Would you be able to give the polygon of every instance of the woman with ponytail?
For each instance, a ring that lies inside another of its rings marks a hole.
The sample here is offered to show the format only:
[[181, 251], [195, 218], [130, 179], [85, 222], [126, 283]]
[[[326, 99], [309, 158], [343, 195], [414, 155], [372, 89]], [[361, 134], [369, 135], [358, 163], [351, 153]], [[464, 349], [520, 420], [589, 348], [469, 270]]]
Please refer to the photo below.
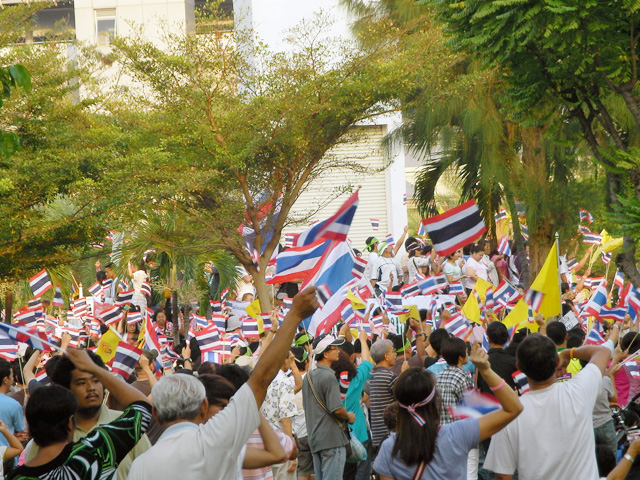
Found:
[[402, 373], [397, 380], [394, 387], [394, 395], [398, 405], [396, 432], [383, 442], [374, 463], [374, 471], [380, 475], [382, 480], [466, 479], [467, 458], [470, 450], [477, 446], [479, 442], [489, 437], [503, 428], [520, 414], [522, 406], [515, 392], [509, 388], [504, 380], [491, 370], [487, 354], [476, 344], [473, 348], [470, 358], [499, 401], [502, 408], [486, 414], [479, 418], [469, 418], [440, 426], [439, 398], [436, 389], [436, 380], [431, 373], [422, 368], [411, 368]]

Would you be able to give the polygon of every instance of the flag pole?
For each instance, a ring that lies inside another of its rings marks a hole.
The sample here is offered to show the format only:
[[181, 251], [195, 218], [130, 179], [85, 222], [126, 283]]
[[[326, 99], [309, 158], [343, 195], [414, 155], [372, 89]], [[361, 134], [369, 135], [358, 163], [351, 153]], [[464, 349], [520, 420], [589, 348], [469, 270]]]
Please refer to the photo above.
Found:
[[559, 244], [559, 232], [556, 231], [555, 235], [556, 257], [557, 264], [558, 280], [558, 284], [560, 291], [559, 301], [560, 303], [560, 308], [559, 319], [562, 318], [562, 284], [560, 270]]

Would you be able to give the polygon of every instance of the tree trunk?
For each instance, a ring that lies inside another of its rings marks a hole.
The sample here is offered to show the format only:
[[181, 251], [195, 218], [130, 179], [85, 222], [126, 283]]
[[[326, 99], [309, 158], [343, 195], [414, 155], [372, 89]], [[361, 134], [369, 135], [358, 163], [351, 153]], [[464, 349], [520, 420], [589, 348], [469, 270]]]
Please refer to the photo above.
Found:
[[249, 273], [253, 276], [254, 283], [262, 312], [270, 312], [273, 307], [273, 301], [272, 286], [266, 284], [265, 276], [262, 270], [259, 272], [255, 265], [251, 264], [252, 265], [245, 265], [245, 267]]
[[522, 278], [523, 284], [528, 287], [529, 283], [529, 263], [526, 256], [524, 241], [521, 231], [520, 224], [517, 212], [517, 207], [512, 193], [508, 192], [506, 196], [507, 202], [511, 215], [514, 234], [514, 242], [516, 251], [520, 261]]
[[5, 294], [5, 323], [11, 323], [12, 310], [13, 298], [13, 294], [11, 290], [7, 289], [6, 293]]

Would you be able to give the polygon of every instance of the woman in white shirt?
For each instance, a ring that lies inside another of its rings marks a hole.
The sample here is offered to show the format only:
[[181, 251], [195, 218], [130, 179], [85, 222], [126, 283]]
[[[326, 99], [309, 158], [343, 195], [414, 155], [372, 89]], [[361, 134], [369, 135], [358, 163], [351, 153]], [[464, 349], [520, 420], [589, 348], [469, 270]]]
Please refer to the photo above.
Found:
[[465, 276], [462, 280], [464, 288], [467, 290], [468, 295], [475, 285], [476, 281], [480, 278], [488, 282], [488, 275], [487, 266], [480, 262], [484, 254], [484, 248], [478, 244], [473, 244], [470, 250], [470, 256], [465, 265]]
[[147, 297], [141, 292], [141, 288], [144, 282], [147, 281], [147, 274], [143, 266], [139, 266], [129, 262], [128, 268], [130, 277], [132, 278], [134, 293], [132, 297], [132, 304], [133, 304], [139, 307], [141, 312], [145, 311], [147, 304]]

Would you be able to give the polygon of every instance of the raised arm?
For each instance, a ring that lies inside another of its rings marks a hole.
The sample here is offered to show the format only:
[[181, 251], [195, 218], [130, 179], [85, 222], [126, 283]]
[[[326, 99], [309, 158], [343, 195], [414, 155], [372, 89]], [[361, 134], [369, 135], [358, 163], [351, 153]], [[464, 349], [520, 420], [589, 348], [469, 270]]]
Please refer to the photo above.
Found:
[[253, 391], [258, 407], [262, 405], [269, 385], [277, 373], [287, 354], [299, 323], [305, 318], [314, 313], [318, 306], [315, 287], [309, 287], [296, 295], [293, 300], [293, 305], [286, 316], [275, 337], [260, 358], [247, 383]]
[[481, 441], [492, 436], [503, 428], [516, 418], [521, 412], [524, 409], [517, 395], [506, 383], [502, 378], [491, 369], [487, 353], [482, 350], [478, 344], [474, 344], [470, 358], [483, 378], [494, 393], [503, 408], [484, 415], [479, 419], [480, 439]]
[[398, 241], [395, 245], [393, 249], [393, 255], [395, 256], [403, 244], [408, 231], [408, 226], [405, 226], [403, 232], [403, 233]]
[[143, 401], [148, 402], [147, 398], [143, 393], [112, 374], [107, 370], [96, 365], [85, 350], [69, 348], [66, 353], [67, 357], [71, 360], [78, 369], [93, 374], [119, 403], [125, 407], [137, 401]]
[[243, 463], [243, 468], [248, 469], [253, 469], [265, 467], [282, 462], [286, 460], [286, 453], [281, 444], [279, 437], [261, 413], [259, 431], [263, 442], [264, 448], [247, 447]]
[[41, 350], [34, 350], [31, 356], [24, 366], [22, 371], [23, 375], [24, 382], [27, 386], [31, 381], [36, 379], [34, 372], [36, 365], [41, 354]]

